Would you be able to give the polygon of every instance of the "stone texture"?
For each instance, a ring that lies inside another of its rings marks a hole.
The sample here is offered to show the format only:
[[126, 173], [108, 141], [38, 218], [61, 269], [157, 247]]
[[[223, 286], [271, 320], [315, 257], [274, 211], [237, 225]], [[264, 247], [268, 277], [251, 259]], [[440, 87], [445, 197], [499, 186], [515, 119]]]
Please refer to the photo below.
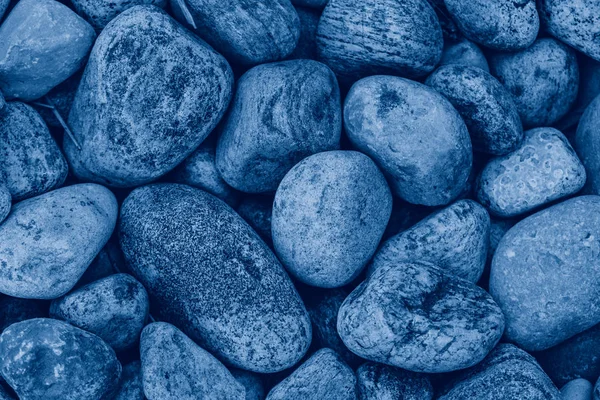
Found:
[[574, 147], [586, 171], [587, 180], [585, 185], [584, 192], [592, 194], [600, 194], [600, 96], [598, 96], [586, 109], [578, 125], [574, 140]]
[[167, 0], [113, 0], [109, 1], [101, 0], [70, 0], [76, 12], [89, 22], [97, 31], [101, 31], [111, 20], [124, 11], [136, 5], [141, 5], [145, 4], [152, 5], [163, 8], [167, 5]]
[[432, 400], [434, 393], [432, 385], [428, 377], [423, 374], [419, 374], [385, 365], [371, 362], [367, 362], [359, 367], [356, 372], [358, 397], [361, 400], [390, 400], [394, 399], [411, 400]]
[[562, 400], [592, 400], [593, 385], [588, 381], [584, 379], [576, 379], [565, 384], [560, 390]]
[[476, 44], [464, 38], [462, 40], [455, 42], [450, 42], [445, 44], [439, 66], [448, 65], [459, 65], [477, 67], [489, 73], [489, 66], [484, 54]]

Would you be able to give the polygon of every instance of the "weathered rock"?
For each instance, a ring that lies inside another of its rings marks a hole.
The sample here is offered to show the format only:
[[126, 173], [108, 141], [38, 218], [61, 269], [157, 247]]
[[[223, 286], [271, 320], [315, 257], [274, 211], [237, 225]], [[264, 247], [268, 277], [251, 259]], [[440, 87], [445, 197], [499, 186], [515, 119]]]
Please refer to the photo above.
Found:
[[3, 332], [0, 338], [0, 362], [2, 375], [21, 399], [68, 400], [94, 400], [110, 398], [117, 387], [121, 373], [121, 365], [117, 359], [113, 350], [98, 337], [61, 321], [51, 319], [39, 318], [13, 324]]
[[476, 44], [466, 39], [463, 39], [457, 42], [452, 42], [445, 44], [441, 59], [439, 64], [440, 66], [447, 65], [460, 65], [477, 67], [489, 73], [489, 66], [484, 54]]
[[230, 371], [233, 376], [245, 389], [245, 396], [244, 400], [265, 400], [265, 392], [262, 380], [259, 375], [251, 372], [237, 369], [231, 369]]
[[145, 400], [143, 389], [141, 370], [141, 363], [138, 361], [134, 361], [124, 366], [122, 372], [121, 379], [117, 391], [113, 400]]
[[385, 365], [371, 362], [367, 362], [360, 366], [356, 372], [358, 397], [361, 400], [384, 400], [388, 399], [417, 400], [432, 400], [434, 392], [431, 382], [427, 376]]
[[300, 26], [300, 34], [298, 43], [291, 55], [287, 58], [294, 59], [309, 59], [318, 60], [316, 37], [318, 25], [320, 17], [320, 12], [314, 9], [295, 6], [295, 8], [299, 18]]
[[574, 147], [586, 171], [587, 180], [585, 186], [584, 191], [591, 194], [600, 194], [600, 154], [598, 149], [600, 149], [600, 94], [586, 109], [578, 125], [574, 140]]
[[80, 145], [80, 151], [71, 140], [65, 141], [64, 148], [74, 173], [78, 178], [118, 187], [130, 187], [149, 182], [166, 173], [186, 158], [204, 139], [216, 125], [226, 110], [232, 94], [232, 72], [225, 59], [155, 6], [135, 6], [118, 15], [101, 33], [93, 48], [69, 115], [69, 124]]
[[96, 30], [101, 31], [111, 20], [124, 11], [136, 5], [148, 4], [163, 8], [167, 5], [167, 0], [112, 0], [109, 2], [102, 0], [72, 0], [71, 2], [77, 13], [87, 20]]
[[593, 385], [588, 381], [584, 379], [577, 379], [569, 382], [560, 389], [561, 397], [562, 400], [592, 400]]
[[271, 222], [272, 217], [273, 201], [275, 199], [271, 196], [256, 195], [254, 196], [247, 196], [242, 199], [237, 209], [238, 214], [251, 226], [268, 245], [272, 245]]
[[48, 304], [45, 302], [37, 300], [16, 298], [8, 296], [0, 297], [0, 333], [14, 323], [34, 318], [39, 318], [48, 317]]
[[8, 188], [4, 182], [0, 181], [0, 223], [7, 217], [10, 212], [11, 208], [12, 200], [10, 192]]
[[346, 132], [354, 147], [368, 155], [381, 167], [396, 195], [411, 203], [432, 206], [448, 204], [462, 192], [467, 182], [472, 167], [472, 147], [467, 128], [458, 113], [447, 99], [429, 87], [413, 81], [391, 76], [375, 76], [358, 81], [351, 89], [346, 99], [344, 109], [344, 119]]

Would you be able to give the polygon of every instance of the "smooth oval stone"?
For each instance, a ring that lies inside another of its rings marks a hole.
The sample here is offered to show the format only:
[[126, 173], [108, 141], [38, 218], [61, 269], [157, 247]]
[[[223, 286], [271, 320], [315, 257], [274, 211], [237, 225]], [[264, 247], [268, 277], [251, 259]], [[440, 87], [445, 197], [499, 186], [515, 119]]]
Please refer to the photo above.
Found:
[[220, 400], [243, 399], [245, 391], [244, 387], [236, 381], [227, 368], [209, 353], [196, 344], [182, 332], [171, 324], [160, 322], [147, 325], [142, 332], [140, 343], [143, 388], [145, 396], [150, 400], [211, 399]]
[[498, 342], [504, 330], [504, 318], [500, 309], [488, 293], [468, 281], [445, 274], [442, 270], [429, 264], [399, 262], [392, 265], [380, 267], [348, 296], [340, 308], [337, 325], [340, 336], [347, 347], [353, 352], [363, 358], [417, 372], [447, 372], [470, 367], [481, 361]]
[[600, 41], [597, 39], [600, 35], [600, 3], [594, 0], [565, 1], [559, 0], [539, 0], [538, 3], [541, 21], [544, 28], [549, 34], [553, 36], [590, 57], [600, 61]]
[[592, 194], [600, 194], [600, 98], [600, 94], [586, 109], [579, 122], [574, 140], [574, 147], [586, 171], [587, 180], [585, 185], [584, 192]]
[[10, 212], [11, 208], [12, 200], [10, 192], [8, 188], [4, 183], [0, 181], [0, 223], [7, 217]]
[[54, 0], [20, 0], [0, 27], [0, 87], [4, 95], [9, 99], [19, 98], [25, 101], [35, 100], [47, 94], [50, 90], [73, 74], [83, 65], [96, 37], [94, 30], [88, 23], [66, 6]]
[[592, 400], [593, 385], [588, 381], [584, 379], [577, 379], [569, 382], [560, 389], [561, 397], [562, 400]]
[[322, 13], [317, 32], [317, 46], [320, 59], [329, 66], [338, 76], [342, 83], [349, 84], [366, 76], [379, 74], [396, 75], [412, 78], [424, 76], [433, 70], [440, 59], [443, 47], [442, 31], [436, 14], [426, 0], [335, 0], [329, 2]]
[[359, 274], [375, 252], [388, 222], [392, 207], [392, 195], [384, 177], [374, 162], [364, 154], [352, 151], [331, 151], [309, 156], [292, 168], [284, 178], [276, 192], [272, 217], [272, 233], [275, 252], [290, 274], [302, 282], [313, 286], [329, 288], [342, 286], [349, 283]]
[[66, 178], [68, 171], [67, 163], [58, 146], [52, 137], [45, 123], [38, 113], [32, 107], [20, 102], [9, 102], [0, 113], [0, 155], [2, 159], [0, 168], [4, 173], [6, 185], [11, 193], [13, 200], [18, 201], [44, 193], [62, 185]]
[[559, 391], [531, 356], [524, 351], [511, 344], [500, 344], [480, 363], [472, 368], [464, 371], [451, 388], [440, 395], [439, 400], [485, 399], [504, 400], [524, 399], [531, 400], [561, 400]]
[[[211, 0], [185, 0], [197, 27], [194, 31], [216, 49], [230, 60], [245, 65], [254, 65], [283, 59], [293, 51], [298, 41], [300, 33], [300, 28], [297, 14], [289, 0], [263, 0], [259, 2], [252, 0], [232, 0], [224, 2]], [[171, 7], [175, 16], [181, 21], [186, 20], [177, 0], [171, 0]]]
[[407, 371], [381, 364], [371, 362], [367, 362], [360, 366], [356, 372], [358, 397], [361, 400], [384, 400], [388, 399], [417, 400], [432, 400], [434, 393], [432, 385], [428, 376]]
[[600, 294], [597, 282], [600, 277], [600, 260], [597, 256], [600, 251], [600, 196], [579, 196], [550, 207], [524, 219], [507, 232], [496, 249], [491, 268], [490, 292], [501, 308], [506, 318], [506, 337], [527, 351], [539, 351], [549, 348], [587, 329], [600, 322], [600, 305], [596, 300]]
[[0, 227], [0, 292], [16, 297], [26, 298], [51, 299], [62, 296], [73, 287], [89, 265], [111, 236], [116, 223], [118, 207], [115, 197], [108, 189], [96, 184], [79, 184], [59, 189], [21, 202], [14, 205], [10, 214]]
[[474, 43], [466, 39], [464, 39], [453, 43], [452, 42], [445, 44], [441, 59], [439, 64], [440, 66], [447, 65], [460, 65], [477, 67], [487, 72], [489, 72], [488, 62], [480, 48]]
[[302, 364], [288, 377], [273, 388], [267, 396], [266, 400], [293, 400], [297, 399], [314, 400], [328, 399], [333, 400], [356, 400], [356, 378], [353, 371], [348, 367], [337, 353], [330, 349], [325, 348], [318, 351]]
[[16, 298], [8, 296], [3, 296], [0, 300], [0, 333], [11, 325], [15, 323], [34, 318], [41, 318], [48, 317], [48, 305], [46, 302], [37, 300]]
[[118, 15], [102, 32], [95, 43], [72, 106], [68, 122], [81, 147], [80, 151], [70, 139], [64, 142], [65, 153], [77, 178], [118, 187], [131, 187], [152, 181], [172, 169], [187, 157], [206, 137], [216, 125], [226, 110], [232, 94], [232, 72], [225, 59], [155, 6], [135, 6]]
[[388, 76], [374, 76], [362, 80], [353, 85], [346, 98], [344, 109], [345, 130], [354, 147], [371, 157], [383, 169], [395, 194], [410, 203], [432, 206], [447, 204], [460, 195], [467, 183], [472, 164], [472, 149], [468, 131], [459, 114], [448, 100], [432, 89], [422, 84], [401, 78]]
[[68, 400], [95, 400], [109, 398], [117, 387], [121, 373], [121, 365], [117, 359], [113, 350], [97, 336], [74, 327], [64, 322], [51, 319], [39, 318], [16, 323], [5, 330], [0, 337], [0, 372], [21, 399]]
[[129, 267], [147, 289], [161, 319], [173, 322], [194, 340], [230, 365], [257, 372], [275, 372], [291, 367], [304, 355], [311, 341], [310, 320], [300, 298], [280, 263], [258, 236], [236, 213], [220, 200], [205, 192], [184, 185], [164, 184], [138, 188], [129, 195], [122, 205], [119, 232], [123, 251]]
[[216, 166], [224, 180], [235, 189], [251, 193], [274, 192], [286, 173], [298, 162], [311, 154], [339, 148], [342, 121], [339, 89], [335, 76], [327, 66], [312, 60], [292, 60], [283, 62], [261, 65], [253, 68], [244, 74], [237, 83], [235, 98], [223, 126], [216, 150]]
[[316, 40], [317, 29], [320, 17], [320, 13], [317, 9], [300, 7], [296, 6], [295, 8], [299, 18], [300, 24], [300, 35], [297, 46], [288, 58], [291, 59], [307, 59], [318, 60]]
[[518, 149], [504, 156], [492, 159], [484, 168], [478, 177], [477, 186], [477, 198], [479, 202], [489, 209], [492, 214], [502, 217], [511, 217], [523, 214], [556, 200], [578, 192], [586, 182], [586, 171], [565, 136], [559, 131], [553, 128], [537, 128], [525, 132], [525, 138]]
[[535, 40], [539, 31], [540, 23], [536, 7], [535, 0], [481, 0], [470, 2], [466, 2], [462, 0], [444, 0], [447, 9], [463, 34], [469, 39], [486, 47], [504, 51], [516, 51], [529, 47]]
[[135, 361], [123, 366], [120, 383], [113, 400], [145, 400], [145, 396], [144, 396], [140, 361]]
[[512, 53], [495, 53], [490, 55], [488, 59], [491, 73], [505, 86], [512, 95], [523, 124], [526, 128], [545, 126], [549, 126], [560, 120], [569, 110], [576, 100], [579, 82], [579, 71], [575, 51], [555, 40], [550, 38], [543, 38], [534, 42], [531, 46], [524, 50]]
[[52, 302], [50, 309], [50, 317], [63, 320], [75, 326], [95, 334], [101, 338], [116, 351], [123, 351], [135, 345], [145, 324], [149, 309], [149, 302], [147, 293], [143, 286], [131, 276], [126, 274], [116, 274], [84, 286]]
[[426, 84], [445, 96], [457, 110], [463, 119], [468, 129], [474, 150], [490, 154], [499, 155], [507, 154], [519, 145], [523, 137], [523, 129], [517, 108], [509, 92], [491, 75], [479, 68], [475, 67], [455, 65], [441, 66], [426, 79]]
[[251, 372], [238, 369], [231, 369], [230, 371], [233, 377], [244, 387], [245, 391], [245, 396], [244, 400], [265, 400], [265, 392], [262, 380], [259, 375]]
[[478, 281], [484, 269], [489, 245], [490, 223], [490, 217], [484, 208], [476, 202], [469, 200], [460, 200], [450, 206], [438, 211], [422, 220], [412, 227], [392, 237], [386, 241], [376, 254], [368, 270], [369, 275], [381, 267], [396, 264], [400, 262], [422, 261], [436, 265], [447, 273], [464, 279], [474, 283]]
[[272, 242], [271, 225], [273, 204], [274, 198], [270, 196], [254, 195], [256, 196], [247, 196], [243, 198], [238, 206], [237, 211], [240, 216], [255, 230], [265, 243], [271, 246]]
[[71, 2], [76, 12], [88, 21], [97, 31], [101, 31], [111, 20], [124, 11], [136, 5], [141, 5], [145, 4], [152, 5], [163, 8], [167, 5], [167, 0], [112, 0], [108, 2], [104, 0], [72, 0]]

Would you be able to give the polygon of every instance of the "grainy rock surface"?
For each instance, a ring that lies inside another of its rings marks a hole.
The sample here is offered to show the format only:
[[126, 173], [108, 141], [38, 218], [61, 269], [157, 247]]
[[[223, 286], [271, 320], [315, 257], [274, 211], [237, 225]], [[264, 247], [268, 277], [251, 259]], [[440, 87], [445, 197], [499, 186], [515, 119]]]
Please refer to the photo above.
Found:
[[37, 300], [16, 298], [8, 296], [0, 297], [0, 333], [14, 323], [34, 318], [42, 318], [48, 316], [48, 306], [47, 302]]
[[600, 322], [600, 305], [596, 300], [600, 294], [600, 289], [597, 284], [600, 274], [600, 261], [597, 256], [600, 251], [600, 196], [581, 196], [570, 199], [541, 211], [516, 224], [502, 239], [493, 258], [490, 280], [490, 292], [501, 308], [506, 318], [506, 337], [526, 350], [537, 351], [552, 347]]
[[440, 269], [429, 264], [403, 262], [379, 268], [364, 282], [351, 293], [341, 306], [338, 317], [338, 331], [346, 346], [356, 354], [366, 359], [391, 365], [417, 372], [447, 372], [470, 367], [481, 361], [500, 339], [504, 329], [504, 318], [499, 307], [484, 290], [467, 281], [446, 274]]
[[59, 189], [21, 202], [13, 206], [11, 214], [0, 226], [0, 292], [16, 297], [46, 299], [52, 299], [63, 295], [73, 287], [97, 254], [107, 242], [115, 226], [118, 210], [118, 206], [114, 195], [107, 189], [97, 184], [79, 184]]
[[371, 362], [367, 362], [359, 367], [356, 372], [358, 397], [361, 400], [390, 400], [394, 399], [411, 400], [432, 400], [434, 393], [432, 385], [427, 376], [385, 365]]
[[251, 193], [274, 192], [284, 175], [299, 161], [311, 154], [339, 148], [342, 121], [339, 89], [334, 73], [324, 64], [311, 60], [292, 60], [256, 66], [247, 72], [239, 79], [234, 100], [223, 126], [216, 152], [216, 166], [224, 180], [235, 189]]
[[446, 65], [460, 65], [477, 67], [489, 73], [489, 66], [484, 54], [476, 44], [464, 38], [461, 41], [445, 43], [445, 45], [439, 65], [441, 66]]
[[78, 149], [72, 141], [65, 140], [64, 149], [76, 177], [118, 187], [137, 186], [155, 179], [169, 171], [186, 158], [204, 139], [216, 125], [226, 110], [232, 94], [232, 72], [225, 59], [155, 6], [135, 6], [122, 13], [105, 28], [96, 41], [74, 100], [68, 120], [71, 128], [82, 149]]
[[600, 194], [600, 96], [598, 96], [586, 109], [578, 125], [574, 141], [574, 147], [584, 166], [586, 171], [587, 178], [584, 190], [588, 193], [593, 194]]
[[117, 359], [113, 350], [97, 336], [74, 327], [64, 322], [51, 319], [39, 318], [13, 324], [3, 332], [0, 338], [0, 372], [21, 399], [68, 400], [94, 400], [110, 398], [117, 387], [121, 373], [121, 365]]
[[592, 399], [593, 385], [588, 381], [584, 379], [576, 379], [569, 382], [563, 386], [560, 390], [562, 400], [588, 400]]
[[240, 202], [237, 209], [238, 214], [251, 226], [268, 245], [272, 245], [271, 222], [272, 217], [273, 201], [274, 200], [272, 196], [255, 195], [253, 196], [245, 196]]
[[163, 8], [167, 5], [167, 0], [112, 0], [109, 2], [102, 0], [71, 0], [76, 12], [89, 22], [96, 30], [100, 31], [113, 19], [122, 12], [136, 5], [148, 4]]
[[140, 361], [135, 361], [123, 366], [123, 367], [118, 389], [113, 400], [145, 400], [143, 389], [141, 370], [141, 365]]
[[344, 120], [346, 132], [354, 147], [370, 156], [383, 169], [395, 194], [411, 203], [432, 206], [447, 204], [461, 194], [467, 182], [472, 167], [472, 146], [467, 129], [459, 114], [447, 99], [429, 87], [406, 79], [389, 76], [375, 76], [359, 80], [351, 89], [344, 104]]
[[231, 369], [230, 371], [233, 376], [245, 389], [245, 396], [242, 400], [264, 400], [266, 394], [261, 377], [257, 374], [251, 372], [238, 369]]
[[8, 188], [4, 182], [0, 181], [0, 224], [4, 220], [9, 213], [11, 209], [11, 203], [12, 201], [10, 192]]
[[202, 346], [231, 365], [258, 372], [276, 372], [292, 366], [305, 354], [311, 339], [311, 330], [309, 317], [292, 283], [274, 255], [251, 228], [226, 204], [206, 192], [183, 185], [165, 184], [142, 187], [134, 190], [123, 203], [119, 229], [121, 245], [129, 267], [147, 289], [160, 318], [174, 323]]
[[300, 35], [297, 46], [288, 58], [293, 59], [309, 59], [318, 60], [316, 40], [317, 29], [320, 17], [320, 11], [316, 9], [295, 6], [295, 8], [299, 18], [300, 24]]

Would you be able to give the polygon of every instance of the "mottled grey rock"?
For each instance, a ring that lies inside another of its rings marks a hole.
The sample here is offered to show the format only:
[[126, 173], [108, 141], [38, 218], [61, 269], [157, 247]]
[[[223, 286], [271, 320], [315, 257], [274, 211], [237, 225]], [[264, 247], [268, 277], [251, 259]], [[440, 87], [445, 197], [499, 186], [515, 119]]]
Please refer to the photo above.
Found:
[[48, 317], [48, 306], [47, 302], [37, 300], [16, 298], [8, 296], [3, 296], [0, 300], [0, 333], [12, 324], [34, 318], [39, 318]]
[[346, 98], [344, 109], [345, 130], [354, 147], [368, 155], [383, 169], [395, 194], [411, 203], [432, 206], [448, 204], [462, 192], [467, 182], [472, 167], [472, 146], [467, 129], [459, 114], [447, 99], [432, 89], [422, 84], [401, 78], [388, 76], [373, 76], [355, 83]]
[[526, 350], [537, 351], [549, 348], [587, 329], [600, 322], [600, 305], [597, 301], [600, 291], [597, 282], [600, 276], [600, 196], [579, 196], [550, 207], [524, 219], [508, 231], [499, 244], [492, 262], [490, 281], [490, 292], [501, 308], [506, 318], [506, 337]]
[[92, 27], [65, 5], [53, 0], [20, 0], [0, 27], [0, 87], [4, 95], [10, 99], [18, 98], [28, 102], [43, 96], [78, 70], [84, 63], [96, 36]]
[[134, 190], [124, 202], [121, 209], [120, 230], [121, 246], [129, 267], [147, 289], [159, 317], [177, 325], [194, 340], [230, 365], [257, 372], [275, 372], [291, 367], [304, 355], [310, 343], [311, 330], [309, 317], [296, 291], [280, 263], [258, 236], [236, 213], [220, 200], [198, 189], [176, 184], [145, 186]]
[[235, 189], [251, 193], [274, 192], [286, 173], [299, 161], [311, 154], [339, 148], [342, 121], [339, 88], [334, 74], [327, 66], [312, 60], [292, 60], [257, 66], [245, 73], [237, 83], [235, 98], [223, 126], [216, 150], [216, 166], [224, 180]]
[[120, 382], [114, 398], [111, 400], [145, 400], [143, 389], [141, 370], [141, 365], [140, 361], [135, 361], [123, 366]]
[[462, 40], [455, 42], [445, 43], [444, 49], [442, 55], [439, 65], [441, 66], [446, 65], [460, 65], [476, 67], [480, 68], [486, 72], [489, 72], [488, 62], [480, 48], [475, 43], [463, 38]]
[[4, 182], [0, 181], [0, 223], [7, 217], [11, 209], [11, 203], [12, 201], [10, 192], [8, 188]]
[[531, 356], [517, 347], [510, 344], [500, 344], [480, 363], [471, 369], [464, 371], [451, 388], [442, 392], [438, 400], [462, 400], [469, 399], [508, 400], [522, 399], [533, 400], [561, 400], [559, 391]]
[[484, 168], [479, 175], [477, 183], [477, 198], [479, 202], [489, 209], [492, 214], [502, 217], [510, 217], [517, 216], [538, 208], [555, 200], [566, 197], [579, 191], [586, 182], [586, 174], [585, 169], [565, 136], [559, 131], [553, 128], [537, 128], [525, 132], [525, 138], [518, 149], [507, 155], [492, 159]]
[[438, 266], [447, 273], [464, 279], [474, 283], [478, 281], [484, 269], [489, 245], [490, 221], [489, 215], [482, 206], [472, 200], [460, 200], [450, 206], [438, 211], [422, 220], [412, 227], [392, 237], [386, 241], [376, 254], [369, 268], [369, 275], [379, 268], [401, 262], [424, 261]]
[[292, 0], [292, 5], [293, 3], [295, 7], [296, 6], [315, 8], [322, 8], [326, 6], [329, 1], [330, 0]]
[[274, 198], [271, 196], [254, 195], [244, 197], [238, 206], [237, 211], [240, 216], [245, 219], [247, 223], [251, 226], [268, 245], [272, 245], [271, 222], [272, 216], [273, 202]]
[[585, 168], [587, 178], [584, 191], [591, 194], [600, 194], [600, 94], [586, 109], [578, 125], [574, 140], [574, 147], [579, 157]]
[[371, 362], [367, 362], [360, 366], [356, 372], [358, 397], [361, 400], [390, 400], [394, 399], [409, 400], [432, 400], [434, 392], [433, 388], [428, 376], [407, 371], [381, 364]]
[[353, 151], [332, 151], [320, 153], [307, 157], [291, 169], [281, 182], [276, 192], [272, 217], [272, 230], [274, 249], [282, 263], [295, 278], [309, 285], [328, 288], [339, 287], [349, 283], [359, 274], [376, 251], [390, 216], [392, 205], [392, 195], [384, 177], [374, 162], [364, 154]]
[[356, 378], [353, 371], [348, 367], [336, 352], [327, 348], [318, 351], [300, 366], [288, 377], [273, 388], [267, 396], [266, 400], [294, 400], [298, 399], [313, 400], [356, 400]]
[[144, 393], [148, 400], [177, 400], [186, 399], [243, 400], [245, 391], [244, 387], [236, 381], [227, 368], [209, 353], [196, 344], [182, 332], [171, 324], [160, 322], [147, 325], [142, 332], [140, 343], [143, 387]]
[[470, 367], [481, 361], [498, 342], [504, 330], [504, 318], [500, 309], [488, 293], [468, 281], [446, 274], [440, 269], [430, 264], [399, 262], [393, 265], [380, 267], [364, 282], [351, 293], [341, 306], [338, 317], [338, 331], [346, 346], [356, 354], [369, 360], [379, 362], [417, 372], [447, 372]]
[[[282, 59], [289, 55], [295, 48], [300, 34], [299, 20], [295, 10], [289, 0], [232, 0], [226, 1], [204, 0], [185, 0], [197, 27], [194, 31], [216, 49], [230, 60], [245, 65], [254, 65]], [[175, 16], [182, 22], [186, 20], [176, 0], [170, 0], [171, 7]]]
[[317, 32], [317, 46], [320, 59], [330, 66], [343, 83], [349, 84], [361, 78], [375, 74], [399, 75], [411, 78], [421, 77], [432, 71], [440, 59], [443, 47], [442, 32], [436, 14], [426, 0], [335, 0], [329, 2], [322, 13]]
[[0, 168], [4, 173], [5, 183], [11, 193], [13, 200], [17, 201], [38, 195], [51, 190], [63, 184], [68, 172], [67, 162], [61, 152], [40, 115], [32, 107], [20, 102], [9, 102], [0, 112], [0, 155], [1, 159]]
[[75, 326], [95, 334], [101, 338], [116, 351], [123, 351], [135, 345], [145, 324], [149, 309], [149, 300], [145, 289], [139, 282], [129, 275], [125, 274], [115, 274], [84, 286], [60, 298], [53, 301], [50, 307], [50, 317], [63, 320]]
[[318, 60], [316, 39], [317, 29], [320, 17], [320, 12], [314, 9], [295, 6], [295, 8], [299, 18], [300, 24], [300, 35], [297, 46], [295, 48], [288, 58], [293, 59], [309, 59]]
[[11, 213], [0, 227], [0, 292], [17, 297], [25, 298], [52, 299], [63, 295], [73, 287], [89, 265], [108, 240], [113, 231], [117, 219], [118, 207], [115, 197], [108, 189], [96, 184], [78, 184], [53, 191], [21, 202], [14, 205]]
[[593, 385], [588, 381], [584, 379], [576, 379], [569, 382], [563, 386], [560, 390], [562, 400], [592, 400]]
[[169, 171], [186, 158], [204, 139], [216, 125], [228, 106], [232, 92], [232, 72], [225, 59], [155, 6], [134, 6], [119, 15], [102, 31], [93, 48], [70, 112], [68, 122], [81, 147], [80, 151], [70, 139], [64, 142], [65, 152], [75, 174], [78, 178], [118, 187], [136, 186], [153, 180]]
[[121, 365], [117, 359], [113, 350], [97, 336], [74, 327], [64, 322], [51, 319], [39, 318], [13, 324], [3, 332], [0, 338], [0, 372], [21, 399], [36, 400], [97, 400], [112, 399], [112, 395], [117, 388], [121, 372]]
[[426, 79], [426, 84], [445, 96], [457, 110], [463, 119], [469, 131], [474, 150], [490, 154], [499, 155], [507, 154], [519, 145], [523, 137], [523, 129], [517, 108], [511, 95], [493, 76], [477, 67], [455, 65], [441, 66]]
[[231, 369], [230, 371], [233, 376], [245, 389], [245, 396], [244, 400], [265, 400], [265, 392], [262, 380], [259, 375], [251, 372], [238, 369]]
[[119, 14], [128, 9], [136, 5], [148, 4], [163, 8], [167, 5], [167, 0], [113, 0], [109, 1], [103, 0], [70, 0], [76, 12], [88, 21], [97, 31], [101, 31], [107, 24]]
[[518, 52], [510, 53], [495, 53], [490, 55], [488, 59], [491, 72], [508, 90], [512, 94], [524, 126], [528, 128], [533, 127], [550, 126], [562, 118], [569, 110], [576, 99], [579, 82], [579, 71], [575, 51], [561, 43], [551, 38], [542, 38], [526, 49]]
[[489, 48], [505, 51], [515, 51], [527, 48], [535, 41], [539, 30], [540, 23], [536, 7], [535, 0], [479, 0], [475, 1], [453, 0], [444, 0], [447, 9], [463, 34], [469, 39]]

